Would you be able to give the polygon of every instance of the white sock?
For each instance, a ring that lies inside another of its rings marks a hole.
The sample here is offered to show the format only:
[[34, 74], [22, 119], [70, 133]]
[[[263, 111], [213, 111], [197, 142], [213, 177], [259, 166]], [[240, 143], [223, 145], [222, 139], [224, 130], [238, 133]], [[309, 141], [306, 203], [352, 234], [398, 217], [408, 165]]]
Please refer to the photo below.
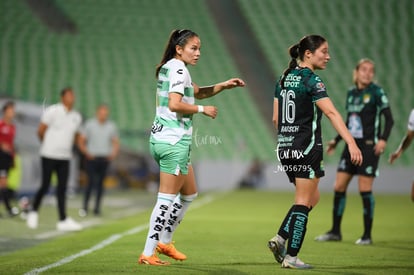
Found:
[[198, 194], [197, 193], [190, 195], [178, 195], [171, 206], [168, 215], [168, 219], [163, 231], [161, 238], [161, 243], [168, 244], [172, 242], [174, 232], [182, 220], [186, 212], [192, 201], [196, 198]]
[[152, 212], [150, 219], [149, 225], [149, 229], [144, 249], [143, 254], [146, 256], [150, 256], [155, 253], [155, 249], [160, 239], [160, 236], [163, 231], [167, 221], [167, 217], [168, 211], [176, 195], [172, 194], [158, 193], [157, 201]]

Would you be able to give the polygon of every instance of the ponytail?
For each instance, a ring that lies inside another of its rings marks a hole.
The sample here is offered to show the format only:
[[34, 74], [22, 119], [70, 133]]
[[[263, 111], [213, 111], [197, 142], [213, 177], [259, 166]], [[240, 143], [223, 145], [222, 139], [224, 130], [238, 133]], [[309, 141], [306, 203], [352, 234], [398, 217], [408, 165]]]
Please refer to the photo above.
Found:
[[155, 76], [158, 77], [158, 75], [162, 66], [167, 63], [170, 59], [174, 58], [176, 54], [176, 46], [178, 45], [182, 47], [184, 47], [187, 42], [189, 38], [193, 37], [198, 36], [196, 33], [190, 30], [185, 29], [179, 30], [178, 31], [177, 29], [172, 31], [167, 42], [161, 62], [156, 66], [156, 72]]
[[290, 46], [288, 50], [291, 59], [288, 65], [288, 68], [283, 72], [283, 76], [281, 80], [280, 79], [280, 84], [283, 90], [284, 88], [284, 82], [286, 78], [290, 71], [298, 66], [297, 58], [299, 57], [299, 44], [295, 44], [291, 46]]

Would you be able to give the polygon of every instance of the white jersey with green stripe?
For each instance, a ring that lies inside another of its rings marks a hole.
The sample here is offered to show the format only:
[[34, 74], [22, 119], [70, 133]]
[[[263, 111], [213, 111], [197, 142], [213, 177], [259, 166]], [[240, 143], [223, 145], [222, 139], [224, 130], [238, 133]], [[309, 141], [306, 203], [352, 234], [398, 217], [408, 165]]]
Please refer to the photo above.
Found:
[[168, 106], [170, 93], [177, 93], [182, 95], [182, 102], [189, 104], [194, 104], [194, 90], [189, 72], [183, 61], [173, 58], [163, 65], [159, 72], [157, 86], [156, 111], [156, 115], [151, 130], [151, 134], [150, 141], [154, 143], [168, 143], [174, 145], [181, 140], [190, 144], [192, 139], [192, 115], [184, 115], [170, 110]]

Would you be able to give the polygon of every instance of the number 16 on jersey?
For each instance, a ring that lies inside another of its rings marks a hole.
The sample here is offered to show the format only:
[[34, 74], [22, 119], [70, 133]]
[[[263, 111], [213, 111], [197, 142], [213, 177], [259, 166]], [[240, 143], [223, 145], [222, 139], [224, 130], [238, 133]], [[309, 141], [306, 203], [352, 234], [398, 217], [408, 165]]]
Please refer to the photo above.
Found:
[[291, 124], [294, 123], [295, 119], [295, 103], [294, 98], [295, 100], [295, 95], [294, 91], [290, 90], [283, 89], [280, 94], [282, 98], [282, 123], [287, 123]]

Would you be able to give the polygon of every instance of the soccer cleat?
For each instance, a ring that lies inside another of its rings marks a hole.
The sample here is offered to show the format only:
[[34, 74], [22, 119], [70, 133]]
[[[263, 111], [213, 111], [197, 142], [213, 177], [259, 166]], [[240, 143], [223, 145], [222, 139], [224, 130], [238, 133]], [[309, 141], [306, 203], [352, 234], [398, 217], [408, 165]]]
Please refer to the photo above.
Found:
[[141, 254], [138, 260], [138, 264], [153, 265], [167, 265], [171, 264], [169, 262], [160, 260], [158, 256], [155, 254], [154, 254], [151, 256], [146, 256], [143, 254]]
[[291, 257], [290, 255], [286, 255], [282, 263], [281, 267], [283, 268], [302, 269], [311, 269], [312, 267], [311, 265], [307, 264], [306, 264], [296, 257]]
[[327, 241], [341, 241], [342, 239], [342, 238], [341, 234], [331, 233], [333, 232], [327, 232], [327, 233], [316, 237], [315, 240], [316, 241], [324, 242]]
[[57, 223], [57, 230], [62, 231], [79, 231], [83, 229], [81, 224], [78, 223], [71, 218], [69, 217], [66, 218], [66, 219]]
[[273, 254], [275, 259], [278, 263], [282, 263], [286, 254], [286, 251], [285, 246], [278, 241], [277, 242], [277, 237], [275, 237], [268, 241], [268, 246], [270, 250]]
[[158, 242], [156, 249], [158, 253], [163, 254], [173, 259], [182, 261], [187, 259], [186, 255], [177, 250], [174, 245], [173, 242], [169, 244], [164, 244], [160, 242]]
[[38, 213], [34, 211], [30, 211], [27, 216], [27, 226], [32, 229], [36, 229], [38, 226]]
[[369, 238], [362, 238], [358, 239], [355, 243], [355, 244], [360, 245], [372, 245], [372, 240]]
[[79, 209], [78, 212], [79, 217], [83, 218], [87, 216], [88, 214], [87, 210], [85, 209]]

